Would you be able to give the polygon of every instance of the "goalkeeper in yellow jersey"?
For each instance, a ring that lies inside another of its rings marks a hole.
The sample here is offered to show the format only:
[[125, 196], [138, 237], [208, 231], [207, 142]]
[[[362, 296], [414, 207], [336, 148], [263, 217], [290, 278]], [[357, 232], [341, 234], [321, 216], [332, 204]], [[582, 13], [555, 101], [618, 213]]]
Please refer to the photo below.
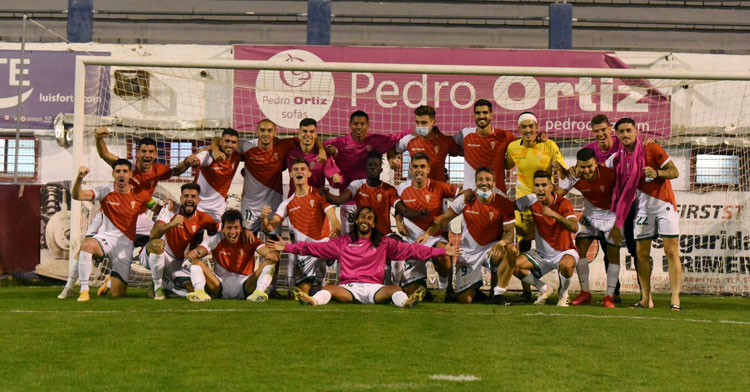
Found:
[[[506, 155], [505, 169], [509, 170], [515, 167], [517, 177], [515, 198], [517, 199], [533, 193], [533, 177], [535, 172], [541, 170], [551, 172], [553, 160], [559, 162], [562, 167], [566, 168], [561, 152], [555, 142], [551, 140], [539, 141], [538, 134], [539, 129], [537, 117], [532, 112], [523, 112], [518, 119], [518, 128], [521, 138], [510, 143], [507, 148]], [[530, 211], [521, 212], [516, 210], [516, 229], [519, 251], [524, 252], [530, 250], [532, 241], [535, 236], [534, 222]], [[531, 294], [528, 285], [524, 284], [524, 292], [523, 297], [527, 302], [531, 302]]]

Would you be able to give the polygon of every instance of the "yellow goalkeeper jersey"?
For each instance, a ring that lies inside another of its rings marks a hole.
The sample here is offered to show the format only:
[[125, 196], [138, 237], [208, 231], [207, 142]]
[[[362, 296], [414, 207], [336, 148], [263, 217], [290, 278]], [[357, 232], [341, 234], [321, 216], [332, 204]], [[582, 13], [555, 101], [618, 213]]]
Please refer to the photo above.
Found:
[[517, 171], [516, 198], [522, 197], [529, 194], [533, 193], [533, 176], [536, 171], [549, 169], [552, 161], [559, 161], [563, 167], [566, 167], [561, 153], [556, 143], [551, 140], [547, 140], [537, 144], [533, 147], [529, 148], [522, 145], [522, 139], [517, 139], [509, 144], [506, 154], [513, 160]]

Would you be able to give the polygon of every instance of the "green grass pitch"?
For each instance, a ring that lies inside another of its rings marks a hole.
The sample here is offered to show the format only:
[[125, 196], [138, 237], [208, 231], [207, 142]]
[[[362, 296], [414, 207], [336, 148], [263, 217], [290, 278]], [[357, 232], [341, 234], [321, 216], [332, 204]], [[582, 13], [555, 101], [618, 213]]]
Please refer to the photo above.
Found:
[[[469, 305], [424, 303], [413, 309], [400, 309], [390, 305], [330, 305], [318, 308], [304, 307], [292, 301], [280, 300], [262, 304], [222, 299], [200, 304], [174, 299], [158, 302], [148, 299], [144, 290], [135, 288], [127, 299], [94, 298], [88, 303], [55, 299], [60, 288], [0, 288], [0, 391], [85, 391], [89, 390], [138, 391], [451, 391], [621, 391], [748, 390], [750, 383], [750, 298], [683, 296], [683, 312], [668, 311], [668, 296], [656, 296], [657, 308], [651, 310], [607, 309], [595, 305], [566, 308], [555, 307], [551, 298], [546, 306], [501, 307], [481, 304]], [[462, 381], [435, 379], [435, 375], [468, 376]], [[625, 303], [635, 302], [635, 296], [629, 296]]]

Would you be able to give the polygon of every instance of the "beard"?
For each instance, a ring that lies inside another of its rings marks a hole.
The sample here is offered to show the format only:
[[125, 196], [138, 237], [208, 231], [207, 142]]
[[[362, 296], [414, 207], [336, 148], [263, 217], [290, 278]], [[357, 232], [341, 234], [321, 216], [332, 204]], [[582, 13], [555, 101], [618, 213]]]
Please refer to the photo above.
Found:
[[362, 229], [362, 225], [357, 224], [356, 227], [356, 229], [359, 235], [366, 235], [371, 233], [372, 229], [373, 228], [368, 225], [366, 225], [367, 229], [365, 230]]

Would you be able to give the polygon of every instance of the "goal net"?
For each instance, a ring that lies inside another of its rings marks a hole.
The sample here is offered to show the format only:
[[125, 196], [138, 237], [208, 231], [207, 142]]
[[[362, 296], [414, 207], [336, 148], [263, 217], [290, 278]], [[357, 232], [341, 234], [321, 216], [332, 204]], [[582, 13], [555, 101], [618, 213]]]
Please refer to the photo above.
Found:
[[[750, 174], [750, 73], [740, 74], [621, 69], [549, 68], [330, 63], [307, 58], [314, 55], [301, 50], [287, 50], [266, 61], [221, 60], [188, 62], [138, 59], [82, 58], [77, 77], [74, 152], [76, 166], [84, 165], [92, 169], [83, 186], [90, 187], [111, 182], [111, 169], [96, 154], [94, 130], [101, 125], [111, 129], [105, 143], [113, 154], [134, 160], [136, 141], [146, 136], [156, 139], [160, 161], [173, 167], [228, 126], [239, 130], [243, 138], [252, 138], [258, 121], [267, 118], [277, 123], [280, 138], [294, 136], [302, 118], [314, 118], [324, 139], [349, 134], [349, 115], [355, 110], [364, 110], [370, 117], [369, 133], [394, 134], [413, 128], [415, 107], [426, 104], [436, 108], [439, 131], [450, 136], [474, 125], [473, 103], [484, 98], [493, 104], [492, 126], [513, 132], [518, 138], [517, 117], [523, 110], [536, 113], [541, 131], [558, 144], [568, 165], [575, 164], [575, 153], [593, 138], [589, 121], [597, 114], [606, 114], [612, 124], [624, 116], [635, 120], [642, 135], [663, 146], [681, 174], [672, 182], [680, 216], [680, 250], [683, 264], [685, 292], [746, 294], [750, 292], [750, 232], [747, 228]], [[71, 249], [77, 249], [98, 206], [91, 203], [72, 203]], [[669, 291], [667, 265], [661, 241], [654, 240], [651, 253], [654, 268], [652, 288], [657, 292]], [[191, 171], [159, 184], [154, 197], [178, 199], [180, 185], [195, 175]], [[604, 290], [607, 284], [600, 253], [592, 246], [591, 289]], [[623, 251], [622, 291], [637, 291], [636, 274], [632, 258]], [[463, 184], [463, 157], [449, 157], [445, 166], [450, 183]], [[243, 181], [239, 172], [229, 192], [229, 207], [238, 207]], [[389, 182], [400, 182], [406, 175], [407, 155], [402, 168], [387, 176]], [[507, 170], [506, 181], [510, 196], [514, 197], [515, 173]], [[578, 212], [583, 209], [582, 197], [574, 190], [569, 196]], [[144, 270], [139, 279], [148, 282], [148, 272]], [[454, 230], [453, 239], [458, 240], [461, 230]]]

